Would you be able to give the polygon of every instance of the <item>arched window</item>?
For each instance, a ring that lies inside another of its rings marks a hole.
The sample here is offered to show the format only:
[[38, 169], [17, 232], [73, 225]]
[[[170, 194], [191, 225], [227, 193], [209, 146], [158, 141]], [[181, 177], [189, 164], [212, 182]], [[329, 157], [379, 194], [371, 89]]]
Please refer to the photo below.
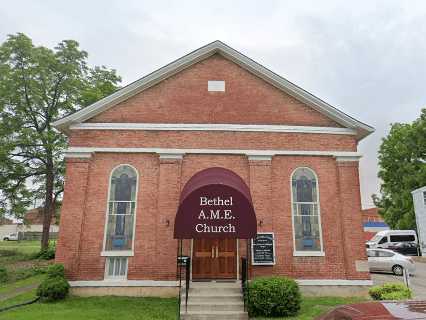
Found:
[[129, 165], [121, 165], [115, 168], [112, 172], [110, 181], [106, 231], [105, 242], [105, 251], [126, 250], [132, 250], [133, 246], [134, 219], [136, 203], [137, 182], [137, 173], [135, 169]]
[[322, 244], [321, 225], [319, 203], [318, 184], [315, 172], [308, 168], [297, 168], [292, 175], [292, 204], [293, 226], [295, 253], [322, 252]]

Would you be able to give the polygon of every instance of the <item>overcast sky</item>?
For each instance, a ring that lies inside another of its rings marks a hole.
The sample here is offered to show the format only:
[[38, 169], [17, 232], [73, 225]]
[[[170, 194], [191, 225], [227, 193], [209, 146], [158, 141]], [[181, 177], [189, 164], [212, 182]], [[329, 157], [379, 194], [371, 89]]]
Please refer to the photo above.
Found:
[[139, 0], [101, 1], [15, 0], [4, 2], [0, 5], [0, 42], [4, 41], [9, 33], [23, 32], [32, 38], [35, 44], [52, 47], [63, 39], [75, 39], [88, 52], [91, 63], [116, 69], [123, 78], [124, 85], [209, 42], [219, 39], [352, 116], [376, 128], [376, 132], [360, 143], [359, 149], [365, 155], [361, 161], [361, 187], [363, 207], [372, 207], [371, 194], [379, 191], [379, 182], [377, 178], [377, 152], [382, 137], [387, 135], [391, 122], [410, 122], [419, 116], [421, 107], [426, 107], [426, 1], [359, 0], [355, 2], [341, 1], [219, 1], [143, 1]]

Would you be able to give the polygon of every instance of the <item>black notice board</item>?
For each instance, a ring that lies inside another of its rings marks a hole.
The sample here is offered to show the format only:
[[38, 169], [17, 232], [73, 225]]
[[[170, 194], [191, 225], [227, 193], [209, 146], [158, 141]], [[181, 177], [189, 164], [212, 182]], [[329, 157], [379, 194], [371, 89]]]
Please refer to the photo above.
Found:
[[275, 265], [275, 252], [274, 233], [268, 233], [258, 233], [254, 239], [252, 239], [252, 265]]

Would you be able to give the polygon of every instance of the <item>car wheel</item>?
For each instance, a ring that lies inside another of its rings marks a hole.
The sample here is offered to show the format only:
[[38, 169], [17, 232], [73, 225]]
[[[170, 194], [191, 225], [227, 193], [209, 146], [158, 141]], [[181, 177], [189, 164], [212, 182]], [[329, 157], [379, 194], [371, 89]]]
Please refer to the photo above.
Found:
[[403, 267], [399, 265], [394, 265], [392, 268], [393, 273], [398, 276], [402, 276], [403, 274]]
[[5, 237], [7, 238], [2, 239], [5, 241], [9, 241], [9, 238]]

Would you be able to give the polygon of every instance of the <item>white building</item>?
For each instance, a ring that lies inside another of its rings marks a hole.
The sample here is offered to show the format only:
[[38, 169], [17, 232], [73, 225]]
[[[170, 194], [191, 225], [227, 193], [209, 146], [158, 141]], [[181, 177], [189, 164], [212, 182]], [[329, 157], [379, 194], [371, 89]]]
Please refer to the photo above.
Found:
[[414, 206], [416, 220], [418, 237], [419, 237], [419, 242], [421, 249], [423, 257], [426, 255], [426, 186], [416, 189], [416, 190], [412, 191]]

